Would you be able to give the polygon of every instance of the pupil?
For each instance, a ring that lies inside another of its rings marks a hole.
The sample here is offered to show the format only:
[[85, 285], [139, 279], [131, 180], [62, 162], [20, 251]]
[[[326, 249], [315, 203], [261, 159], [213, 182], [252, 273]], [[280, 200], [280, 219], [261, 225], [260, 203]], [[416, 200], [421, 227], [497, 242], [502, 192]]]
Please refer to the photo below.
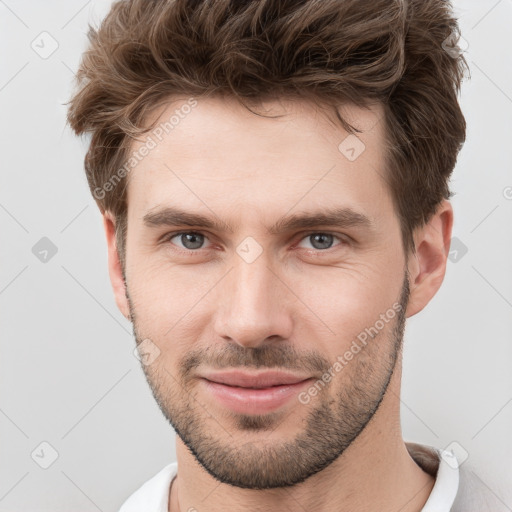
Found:
[[326, 234], [313, 234], [315, 235], [311, 235], [312, 239], [316, 242], [312, 244], [315, 246], [317, 240], [321, 241], [320, 242], [320, 246], [322, 247], [316, 247], [319, 248], [323, 248], [321, 249], [329, 248], [332, 242], [332, 235]]
[[[203, 236], [199, 234], [189, 233], [187, 234], [183, 234], [182, 237], [182, 242], [185, 247], [189, 249], [195, 249], [200, 248], [200, 247], [202, 243], [201, 237]], [[195, 242], [193, 241], [196, 240]]]

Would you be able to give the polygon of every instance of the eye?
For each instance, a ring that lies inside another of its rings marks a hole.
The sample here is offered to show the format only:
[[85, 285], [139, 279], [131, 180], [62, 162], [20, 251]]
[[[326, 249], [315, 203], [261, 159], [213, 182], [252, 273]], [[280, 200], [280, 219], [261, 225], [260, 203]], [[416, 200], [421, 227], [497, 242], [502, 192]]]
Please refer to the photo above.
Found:
[[199, 232], [189, 231], [187, 232], [183, 232], [170, 234], [165, 237], [164, 242], [170, 242], [174, 239], [177, 239], [178, 242], [182, 244], [181, 246], [176, 243], [172, 242], [175, 246], [176, 244], [180, 249], [184, 249], [187, 251], [196, 251], [203, 248], [202, 246], [207, 237]]
[[[204, 246], [205, 241], [208, 240], [207, 236], [199, 232], [193, 231], [185, 231], [187, 232], [170, 233], [164, 237], [163, 242], [170, 242], [183, 252], [197, 252], [201, 249], [209, 248]], [[297, 246], [306, 249], [311, 249], [311, 247], [304, 247], [303, 243], [308, 241], [312, 246], [312, 250], [324, 252], [336, 246], [333, 242], [337, 239], [340, 243], [336, 244], [341, 246], [348, 243], [348, 241], [339, 236], [330, 233], [320, 232], [315, 232], [308, 234], [302, 238]]]
[[313, 247], [314, 250], [324, 251], [333, 247], [333, 242], [336, 238], [343, 243], [337, 245], [343, 245], [347, 242], [343, 239], [335, 235], [329, 233], [319, 232], [311, 233], [307, 235], [302, 239], [300, 243], [304, 241], [309, 241]]

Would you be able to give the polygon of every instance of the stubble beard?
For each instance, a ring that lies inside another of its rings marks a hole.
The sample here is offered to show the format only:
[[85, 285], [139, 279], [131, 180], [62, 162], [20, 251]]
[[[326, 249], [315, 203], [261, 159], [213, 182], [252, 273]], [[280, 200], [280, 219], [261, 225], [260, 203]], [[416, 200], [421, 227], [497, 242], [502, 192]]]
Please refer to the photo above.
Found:
[[[207, 403], [202, 403], [197, 394], [197, 381], [192, 375], [193, 368], [208, 361], [222, 362], [222, 367], [232, 366], [258, 368], [276, 368], [327, 369], [333, 363], [313, 353], [306, 359], [289, 346], [267, 345], [249, 349], [229, 344], [221, 354], [214, 355], [204, 350], [191, 351], [179, 362], [177, 375], [173, 375], [173, 369], [155, 363], [142, 367], [155, 399], [163, 414], [186, 446], [205, 470], [218, 481], [235, 487], [251, 489], [269, 489], [295, 486], [332, 464], [353, 443], [376, 413], [383, 399], [402, 351], [406, 307], [409, 299], [409, 279], [406, 271], [399, 301], [401, 307], [396, 315], [388, 336], [381, 340], [384, 333], [378, 333], [333, 379], [309, 404], [297, 403], [293, 410], [304, 407], [307, 412], [302, 431], [292, 439], [276, 442], [274, 433], [279, 433], [279, 427], [288, 419], [279, 412], [257, 415], [228, 412], [221, 414]], [[127, 292], [134, 334], [137, 345], [145, 338], [138, 329], [137, 316]], [[241, 433], [245, 438], [248, 433], [253, 441], [242, 443], [237, 441]], [[328, 393], [336, 384], [338, 389], [336, 393]]]

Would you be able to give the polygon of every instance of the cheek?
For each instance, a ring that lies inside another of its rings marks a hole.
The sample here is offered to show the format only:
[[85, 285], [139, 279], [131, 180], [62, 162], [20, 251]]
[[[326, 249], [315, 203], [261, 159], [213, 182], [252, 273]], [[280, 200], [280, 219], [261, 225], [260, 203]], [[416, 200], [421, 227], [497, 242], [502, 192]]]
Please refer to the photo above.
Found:
[[[393, 274], [393, 270], [384, 271], [377, 267], [367, 267], [362, 270], [340, 270], [331, 274], [329, 279], [316, 279], [312, 285], [308, 278], [303, 278], [301, 289], [297, 294], [308, 307], [310, 311], [306, 317], [301, 315], [300, 323], [309, 317], [307, 329], [311, 336], [315, 335], [318, 342], [332, 359], [346, 350], [356, 338], [371, 340], [368, 332], [375, 333], [375, 329], [379, 332], [379, 336], [389, 329], [395, 318], [401, 290], [401, 273]], [[319, 336], [319, 329], [326, 333]]]
[[[290, 315], [295, 317], [297, 326], [302, 326], [321, 343], [325, 341], [332, 348], [332, 340], [345, 345], [366, 328], [370, 327], [398, 300], [400, 288], [399, 268], [400, 261], [389, 254], [377, 254], [373, 251], [353, 258], [337, 266], [308, 265], [292, 266], [283, 269], [281, 277], [290, 289], [288, 309]], [[174, 339], [177, 344], [181, 340], [193, 339], [201, 325], [215, 312], [215, 297], [226, 283], [221, 283], [227, 267], [217, 262], [173, 265], [163, 252], [150, 256], [131, 252], [130, 268], [127, 274], [130, 297], [141, 326], [167, 343], [167, 338]], [[391, 260], [396, 268], [391, 267]]]
[[210, 282], [214, 283], [214, 276], [206, 276], [204, 272], [201, 272], [198, 266], [190, 265], [181, 266], [173, 265], [159, 257], [136, 257], [131, 260], [131, 267], [127, 277], [130, 297], [135, 308], [140, 316], [150, 316], [157, 323], [161, 318], [172, 324], [185, 314], [211, 287]]
[[208, 292], [219, 279], [214, 276], [200, 276], [193, 265], [180, 268], [140, 259], [139, 261], [133, 260], [133, 271], [128, 278], [128, 289], [135, 316], [139, 337], [148, 338], [158, 345], [161, 352], [159, 363], [170, 369], [177, 364], [177, 360], [184, 356], [197, 341], [206, 321], [211, 315], [203, 315], [209, 299]]

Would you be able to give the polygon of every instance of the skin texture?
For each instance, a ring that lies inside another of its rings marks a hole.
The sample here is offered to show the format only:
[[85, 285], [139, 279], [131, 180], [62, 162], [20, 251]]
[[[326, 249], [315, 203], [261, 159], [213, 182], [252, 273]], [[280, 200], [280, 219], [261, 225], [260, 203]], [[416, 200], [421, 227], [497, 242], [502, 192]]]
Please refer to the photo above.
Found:
[[[271, 510], [346, 511], [418, 511], [425, 504], [434, 482], [408, 455], [400, 429], [400, 403], [401, 349], [405, 319], [421, 311], [436, 293], [444, 278], [453, 221], [452, 205], [445, 200], [428, 224], [415, 232], [416, 254], [406, 257], [402, 250], [399, 224], [385, 180], [382, 110], [378, 105], [369, 110], [345, 105], [342, 113], [364, 133], [358, 134], [366, 149], [351, 162], [337, 148], [348, 134], [307, 101], [274, 101], [262, 104], [264, 113], [281, 117], [267, 118], [254, 115], [231, 99], [203, 98], [137, 166], [129, 176], [126, 269], [121, 268], [115, 242], [113, 216], [108, 212], [103, 216], [109, 254], [109, 270], [118, 308], [133, 324], [137, 344], [149, 339], [159, 355], [143, 368], [158, 405], [177, 433], [178, 474], [171, 487], [169, 511]], [[320, 379], [366, 328], [378, 325], [378, 333], [306, 404], [295, 398], [268, 414], [237, 414], [214, 399], [198, 377], [207, 369], [236, 368], [249, 370], [286, 369]], [[344, 206], [369, 217], [373, 227], [322, 225], [275, 234], [267, 231], [280, 217]], [[232, 227], [232, 231], [179, 225], [149, 227], [142, 222], [145, 215], [168, 205], [210, 217]], [[175, 99], [148, 120], [166, 121], [187, 99]], [[250, 263], [237, 252], [249, 236], [254, 240], [249, 250], [262, 252]], [[172, 234], [192, 231], [200, 235], [188, 238]]]

